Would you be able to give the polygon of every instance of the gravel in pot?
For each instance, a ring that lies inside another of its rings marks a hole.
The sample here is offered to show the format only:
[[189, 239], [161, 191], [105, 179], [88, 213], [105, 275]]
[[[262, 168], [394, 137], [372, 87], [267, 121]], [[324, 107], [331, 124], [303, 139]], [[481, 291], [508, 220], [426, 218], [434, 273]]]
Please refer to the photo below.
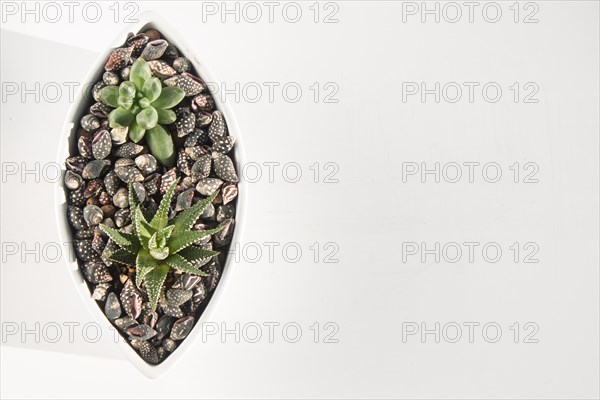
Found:
[[235, 226], [238, 182], [234, 153], [235, 139], [229, 134], [224, 116], [215, 106], [215, 101], [190, 61], [156, 29], [150, 29], [128, 37], [122, 46], [112, 51], [106, 62], [103, 73], [91, 88], [89, 105], [76, 126], [64, 177], [64, 185], [68, 204], [66, 217], [71, 228], [78, 265], [94, 299], [107, 318], [146, 362], [156, 365], [168, 357], [189, 334], [208, 303], [218, 283]]

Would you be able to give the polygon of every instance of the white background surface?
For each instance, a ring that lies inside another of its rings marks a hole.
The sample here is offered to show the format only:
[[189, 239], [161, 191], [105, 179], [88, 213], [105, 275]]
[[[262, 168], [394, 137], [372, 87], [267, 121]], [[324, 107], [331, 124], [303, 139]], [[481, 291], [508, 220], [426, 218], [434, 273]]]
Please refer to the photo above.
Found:
[[[167, 375], [151, 382], [123, 360], [107, 331], [96, 344], [85, 341], [80, 326], [93, 322], [75, 292], [62, 260], [53, 262], [25, 254], [22, 249], [49, 246], [57, 242], [52, 183], [21, 173], [23, 166], [51, 171], [65, 114], [70, 104], [67, 82], [79, 82], [94, 63], [100, 50], [112, 45], [124, 25], [122, 13], [117, 24], [110, 3], [101, 5], [103, 16], [98, 23], [87, 23], [77, 8], [72, 24], [65, 15], [58, 23], [3, 14], [1, 76], [3, 88], [1, 134], [2, 183], [1, 372], [2, 398], [119, 397], [137, 398], [292, 397], [471, 397], [598, 398], [598, 322], [598, 258], [599, 8], [597, 2], [540, 1], [536, 24], [514, 23], [511, 2], [500, 2], [503, 14], [499, 23], [488, 23], [476, 9], [474, 22], [421, 21], [418, 15], [402, 20], [403, 2], [337, 2], [336, 24], [314, 23], [311, 3], [300, 3], [304, 15], [298, 23], [289, 23], [276, 11], [270, 24], [262, 2], [263, 19], [257, 23], [203, 14], [202, 2], [139, 2], [139, 12], [151, 8], [172, 22], [228, 89], [256, 82], [265, 90], [259, 102], [228, 97], [242, 130], [248, 162], [299, 163], [303, 175], [298, 183], [288, 183], [278, 168], [271, 183], [263, 166], [261, 181], [250, 185], [247, 221], [242, 247], [249, 243], [280, 242], [271, 263], [265, 245], [259, 262], [242, 258], [234, 265], [228, 289], [214, 313], [215, 323], [298, 323], [304, 331], [299, 343], [287, 343], [279, 330], [270, 344], [265, 336], [257, 343], [216, 337], [197, 343]], [[498, 103], [487, 103], [476, 89], [474, 101], [435, 102], [430, 94], [423, 103], [417, 95], [402, 102], [402, 82], [441, 82], [497, 82], [504, 91]], [[498, 162], [503, 174], [498, 183], [487, 183], [477, 168], [473, 184], [465, 176], [457, 183], [421, 181], [418, 175], [402, 179], [403, 162], [428, 163]], [[449, 243], [498, 243], [504, 253], [497, 263], [486, 262], [479, 246], [472, 264], [465, 255], [456, 263], [410, 255], [403, 263], [402, 242]], [[406, 323], [480, 323], [470, 344], [466, 326], [458, 343], [415, 335], [401, 340]], [[30, 335], [7, 335], [9, 325], [35, 330], [35, 323], [61, 325], [63, 337], [56, 343]], [[6, 84], [34, 86], [55, 83], [64, 90], [56, 103], [52, 95], [5, 96]], [[298, 102], [285, 101], [279, 88], [270, 103], [264, 82], [297, 83], [304, 90]], [[537, 103], [514, 102], [509, 88], [514, 82], [538, 84]], [[313, 343], [313, 323], [336, 323], [338, 343]], [[536, 163], [538, 183], [514, 183], [511, 164]], [[336, 103], [315, 102], [310, 87], [315, 82], [337, 84]], [[336, 163], [338, 183], [314, 182], [311, 164]], [[513, 260], [512, 243], [536, 243], [538, 264]], [[316, 263], [310, 245], [336, 243], [338, 263], [325, 263], [323, 249]], [[283, 243], [298, 243], [304, 253], [298, 263], [287, 262], [280, 253]], [[487, 343], [480, 328], [491, 321], [503, 329], [498, 343]], [[537, 343], [523, 343], [527, 321], [538, 327]], [[80, 323], [70, 344], [66, 323]], [[19, 246], [19, 254], [9, 256], [4, 249], [12, 242]], [[509, 327], [520, 323], [518, 344]], [[6, 173], [16, 162], [20, 170], [16, 176]]]

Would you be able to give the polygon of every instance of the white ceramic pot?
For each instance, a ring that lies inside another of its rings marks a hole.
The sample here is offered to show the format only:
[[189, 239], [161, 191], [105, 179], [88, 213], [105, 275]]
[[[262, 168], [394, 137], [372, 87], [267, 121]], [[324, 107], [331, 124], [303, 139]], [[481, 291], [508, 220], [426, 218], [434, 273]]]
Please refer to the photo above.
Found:
[[[120, 340], [116, 343], [126, 358], [145, 375], [151, 378], [156, 378], [172, 367], [194, 344], [200, 335], [202, 322], [208, 320], [226, 292], [227, 282], [231, 272], [234, 257], [227, 257], [220, 280], [210, 301], [191, 333], [179, 345], [177, 349], [159, 365], [147, 364], [125, 340]], [[206, 82], [218, 83], [214, 75], [170, 25], [164, 22], [156, 13], [147, 12], [140, 15], [137, 23], [128, 25], [126, 30], [117, 36], [112, 47], [119, 47], [125, 40], [128, 32], [137, 32], [152, 28], [156, 29], [186, 57], [190, 60], [199, 76]], [[77, 264], [73, 246], [64, 245], [63, 251], [67, 264], [67, 271], [73, 281], [74, 287], [80, 294], [83, 301], [104, 331], [108, 331], [112, 325], [91, 295]], [[75, 139], [76, 128], [87, 104], [85, 99], [88, 94], [83, 92], [91, 90], [90, 85], [80, 85], [78, 96], [79, 102], [72, 105], [66, 118], [59, 144], [57, 163], [64, 166], [64, 161], [69, 155], [69, 146], [76, 146]], [[236, 144], [233, 151], [237, 165], [244, 165], [243, 141], [233, 113], [229, 105], [221, 101], [220, 96], [214, 96], [216, 108], [223, 113], [231, 135], [236, 137]], [[67, 207], [65, 192], [62, 180], [56, 185], [56, 214], [59, 238], [61, 243], [69, 243], [73, 241], [70, 227], [65, 216]], [[240, 179], [234, 235], [231, 243], [239, 242], [244, 226], [247, 186]], [[98, 59], [83, 82], [94, 82], [99, 80], [104, 70], [104, 65], [113, 48], [107, 48]]]

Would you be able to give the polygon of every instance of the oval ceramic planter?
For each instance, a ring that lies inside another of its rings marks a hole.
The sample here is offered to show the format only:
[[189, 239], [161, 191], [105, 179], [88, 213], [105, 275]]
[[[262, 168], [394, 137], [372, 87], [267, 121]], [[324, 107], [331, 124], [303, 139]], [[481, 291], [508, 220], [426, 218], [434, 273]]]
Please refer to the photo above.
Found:
[[[224, 294], [232, 265], [232, 257], [226, 257], [218, 284], [203, 312], [196, 320], [195, 326], [174, 352], [159, 364], [149, 364], [123, 339], [115, 343], [127, 359], [143, 373], [147, 376], [153, 378], [157, 377], [173, 366], [190, 349], [201, 333], [202, 322], [208, 320]], [[218, 82], [204, 63], [200, 62], [186, 42], [178, 36], [177, 32], [154, 13], [144, 13], [138, 17], [138, 22], [128, 26], [126, 30], [116, 37], [115, 43], [102, 54], [85, 78], [84, 82], [94, 82], [102, 75], [105, 63], [113, 48], [121, 45], [128, 32], [140, 32], [149, 29], [156, 29], [186, 57], [190, 60], [197, 74], [206, 82]], [[73, 242], [72, 232], [66, 217], [67, 201], [62, 180], [56, 185], [56, 212], [58, 231], [60, 242], [65, 244], [63, 249], [67, 265], [67, 271], [71, 278], [76, 289], [92, 314], [105, 331], [113, 327], [95, 300], [92, 299], [89, 288], [78, 265], [73, 246], [66, 245]], [[87, 85], [81, 85], [77, 97], [80, 101], [72, 105], [63, 128], [58, 151], [58, 164], [64, 166], [64, 160], [70, 156], [70, 146], [75, 146], [74, 139], [77, 126], [88, 105], [85, 100], [86, 92], [90, 90]], [[215, 108], [223, 114], [229, 130], [236, 139], [236, 144], [233, 151], [235, 161], [239, 166], [244, 164], [243, 143], [234, 115], [228, 104], [222, 102], [218, 96], [213, 96]], [[234, 231], [231, 243], [239, 242], [244, 226], [245, 210], [247, 191], [245, 185], [241, 179], [238, 183], [238, 192]]]

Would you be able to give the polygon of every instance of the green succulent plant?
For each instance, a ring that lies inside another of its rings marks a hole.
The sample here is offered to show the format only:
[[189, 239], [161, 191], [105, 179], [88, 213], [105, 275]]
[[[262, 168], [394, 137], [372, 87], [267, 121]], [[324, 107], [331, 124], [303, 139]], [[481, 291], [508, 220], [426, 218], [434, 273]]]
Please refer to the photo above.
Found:
[[182, 101], [186, 94], [180, 87], [163, 87], [161, 81], [152, 75], [151, 69], [145, 60], [138, 58], [132, 65], [130, 73], [130, 79], [122, 82], [119, 86], [111, 85], [103, 87], [100, 92], [100, 100], [107, 105], [115, 108], [108, 116], [110, 128], [118, 128], [127, 127], [130, 139], [137, 143], [145, 137], [151, 153], [165, 166], [173, 166], [175, 158], [173, 141], [171, 135], [161, 124], [169, 124], [175, 122], [177, 115], [170, 109]]
[[169, 207], [174, 194], [177, 180], [170, 187], [163, 197], [156, 213], [151, 218], [140, 203], [131, 184], [129, 186], [129, 201], [134, 230], [133, 234], [122, 232], [100, 223], [100, 229], [105, 232], [120, 248], [107, 256], [109, 260], [136, 267], [135, 283], [139, 288], [144, 283], [149, 297], [152, 310], [155, 310], [164, 283], [168, 273], [171, 268], [194, 275], [206, 276], [208, 275], [193, 265], [197, 261], [212, 257], [220, 253], [191, 245], [202, 238], [219, 232], [224, 227], [201, 231], [194, 231], [190, 229], [205, 209], [217, 196], [217, 192], [177, 215], [172, 221], [168, 220]]

